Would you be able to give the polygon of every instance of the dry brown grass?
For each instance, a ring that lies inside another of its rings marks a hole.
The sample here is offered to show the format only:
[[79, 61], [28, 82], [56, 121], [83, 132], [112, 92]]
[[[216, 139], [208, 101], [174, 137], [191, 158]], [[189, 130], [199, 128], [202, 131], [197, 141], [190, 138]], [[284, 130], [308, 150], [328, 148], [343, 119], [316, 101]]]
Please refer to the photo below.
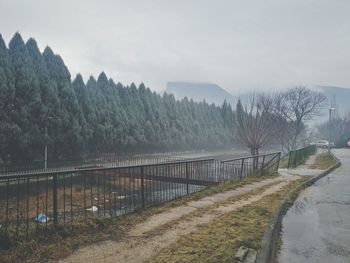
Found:
[[336, 164], [336, 161], [333, 156], [328, 153], [322, 153], [317, 156], [314, 163], [313, 164], [309, 166], [309, 168], [314, 169], [320, 169], [325, 170], [332, 166], [332, 165]]
[[288, 192], [302, 182], [300, 181], [305, 179], [300, 179], [289, 184], [280, 191], [274, 194], [265, 197], [257, 202], [239, 209], [235, 212], [226, 214], [218, 218], [211, 223], [203, 226], [197, 231], [181, 238], [177, 243], [161, 251], [156, 258], [151, 259], [149, 262], [226, 262], [232, 262], [234, 256], [238, 248], [243, 245], [251, 248], [258, 249], [260, 248], [262, 238], [270, 223], [271, 218]]
[[200, 217], [211, 210], [223, 205], [228, 205], [238, 201], [243, 200], [255, 195], [258, 195], [263, 192], [270, 187], [279, 183], [280, 182], [275, 182], [259, 188], [258, 189], [247, 192], [234, 197], [229, 198], [226, 200], [222, 202], [215, 203], [211, 205], [196, 209], [196, 210], [190, 213], [180, 217], [178, 219], [171, 221], [156, 228], [148, 232], [147, 233], [148, 236], [158, 235], [160, 233], [164, 232], [168, 229], [172, 228], [175, 225], [181, 224], [184, 220], [191, 220], [191, 219], [196, 217]]

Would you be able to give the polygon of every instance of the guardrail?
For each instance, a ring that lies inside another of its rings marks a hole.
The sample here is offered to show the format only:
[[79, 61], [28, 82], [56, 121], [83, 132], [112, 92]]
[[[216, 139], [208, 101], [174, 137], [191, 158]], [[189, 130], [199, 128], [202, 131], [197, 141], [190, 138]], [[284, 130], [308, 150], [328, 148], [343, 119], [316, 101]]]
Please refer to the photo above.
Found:
[[90, 217], [115, 217], [172, 200], [201, 190], [208, 186], [225, 181], [239, 180], [245, 177], [255, 175], [264, 175], [268, 173], [276, 173], [278, 168], [280, 153], [273, 153], [256, 156], [239, 158], [222, 161], [211, 159], [185, 160], [138, 165], [127, 165], [119, 167], [113, 166], [105, 166], [90, 168], [82, 167], [78, 169], [49, 171], [28, 171], [24, 173], [14, 173], [0, 176], [0, 231], [13, 238], [19, 238], [28, 237], [49, 226], [64, 225], [72, 225], [75, 220], [85, 220]]

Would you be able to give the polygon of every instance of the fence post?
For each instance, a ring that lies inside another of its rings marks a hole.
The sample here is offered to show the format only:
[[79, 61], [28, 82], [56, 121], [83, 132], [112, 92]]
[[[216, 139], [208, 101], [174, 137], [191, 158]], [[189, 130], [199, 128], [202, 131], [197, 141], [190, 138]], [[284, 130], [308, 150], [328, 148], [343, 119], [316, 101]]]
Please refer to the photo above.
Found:
[[240, 179], [242, 179], [243, 172], [244, 166], [244, 158], [242, 158], [241, 169], [240, 175]]
[[278, 153], [278, 158], [277, 165], [276, 174], [278, 171], [281, 157], [281, 152]]
[[58, 218], [57, 203], [57, 174], [54, 174], [53, 177], [53, 185], [52, 183], [53, 191], [53, 225], [56, 226], [58, 222]]
[[263, 171], [265, 160], [265, 154], [263, 157], [262, 167], [261, 165], [261, 171], [260, 175], [262, 176], [263, 175]]
[[189, 193], [189, 181], [188, 166], [188, 162], [186, 162], [186, 167], [185, 171], [186, 175], [186, 184], [187, 196]]
[[145, 198], [144, 194], [145, 196], [144, 189], [144, 168], [142, 165], [141, 170], [141, 192], [142, 204], [142, 208], [145, 208]]
[[289, 151], [288, 156], [288, 170], [290, 167], [290, 161], [291, 155], [291, 151]]

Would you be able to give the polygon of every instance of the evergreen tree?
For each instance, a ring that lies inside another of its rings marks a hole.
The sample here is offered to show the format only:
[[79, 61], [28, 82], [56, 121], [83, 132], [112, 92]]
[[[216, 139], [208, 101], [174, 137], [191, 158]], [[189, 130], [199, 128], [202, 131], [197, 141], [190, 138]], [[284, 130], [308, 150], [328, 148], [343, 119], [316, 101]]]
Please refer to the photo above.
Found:
[[42, 110], [41, 97], [39, 83], [38, 79], [33, 68], [33, 62], [29, 54], [28, 50], [19, 33], [16, 33], [9, 43], [9, 50], [11, 58], [15, 80], [14, 114], [13, 118], [15, 123], [20, 127], [22, 135], [14, 144], [12, 148], [23, 158], [27, 156], [38, 155], [42, 147], [38, 116], [41, 116]]
[[0, 33], [0, 121], [0, 162], [3, 161], [4, 162], [9, 160], [13, 151], [11, 148], [15, 142], [18, 142], [20, 138], [21, 130], [16, 124], [13, 119], [14, 115], [14, 106], [15, 86], [15, 82], [13, 68], [9, 54], [9, 52]]
[[115, 84], [103, 71], [96, 79], [91, 75], [86, 84], [79, 73], [72, 83], [70, 72], [60, 56], [56, 54], [47, 46], [41, 54], [35, 40], [30, 38], [25, 45], [20, 35], [16, 33], [7, 48], [0, 34], [0, 142], [2, 146], [0, 150], [1, 161], [43, 159], [45, 144], [49, 149], [49, 158], [61, 158], [76, 157], [85, 153], [91, 153], [172, 150], [225, 146], [232, 141], [234, 114], [230, 105], [225, 102], [221, 107], [203, 102], [197, 103], [189, 99], [176, 100], [173, 95], [165, 93], [161, 95], [153, 92], [142, 83], [138, 87], [133, 83], [129, 86], [124, 86], [120, 83]]

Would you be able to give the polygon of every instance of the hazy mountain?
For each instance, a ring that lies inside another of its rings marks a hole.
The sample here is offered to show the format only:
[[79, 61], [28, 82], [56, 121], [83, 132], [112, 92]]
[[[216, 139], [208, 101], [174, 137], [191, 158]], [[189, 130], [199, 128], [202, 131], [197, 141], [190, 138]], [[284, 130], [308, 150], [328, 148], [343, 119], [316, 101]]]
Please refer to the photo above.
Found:
[[168, 82], [167, 85], [166, 92], [173, 94], [177, 99], [181, 99], [185, 97], [191, 99], [191, 98], [195, 101], [201, 101], [205, 100], [205, 101], [210, 103], [214, 103], [220, 106], [225, 100], [232, 105], [236, 104], [237, 99], [231, 94], [216, 84], [210, 83], [183, 82]]
[[[350, 89], [342, 87], [330, 86], [312, 86], [311, 89], [324, 93], [327, 98], [324, 109], [322, 111], [321, 116], [317, 117], [310, 121], [307, 121], [307, 124], [310, 125], [318, 124], [323, 122], [328, 121], [329, 115], [329, 109], [331, 106], [336, 108], [336, 111], [341, 117], [350, 112]], [[239, 95], [240, 100], [245, 104], [249, 104], [249, 99], [255, 94], [251, 92], [246, 92], [248, 93], [243, 93]]]
[[[248, 103], [253, 93], [251, 92], [241, 93], [237, 98], [216, 84], [208, 83], [184, 82], [168, 82], [167, 85], [166, 92], [174, 94], [175, 98], [181, 99], [185, 97], [191, 98], [195, 101], [204, 101], [221, 105], [225, 99], [234, 107], [239, 97], [243, 103]], [[328, 109], [333, 105], [335, 105], [336, 111], [341, 117], [350, 112], [350, 89], [342, 87], [330, 86], [314, 86], [310, 88], [323, 92], [326, 95], [327, 99], [322, 115], [307, 123], [312, 124], [323, 122], [328, 120]]]

